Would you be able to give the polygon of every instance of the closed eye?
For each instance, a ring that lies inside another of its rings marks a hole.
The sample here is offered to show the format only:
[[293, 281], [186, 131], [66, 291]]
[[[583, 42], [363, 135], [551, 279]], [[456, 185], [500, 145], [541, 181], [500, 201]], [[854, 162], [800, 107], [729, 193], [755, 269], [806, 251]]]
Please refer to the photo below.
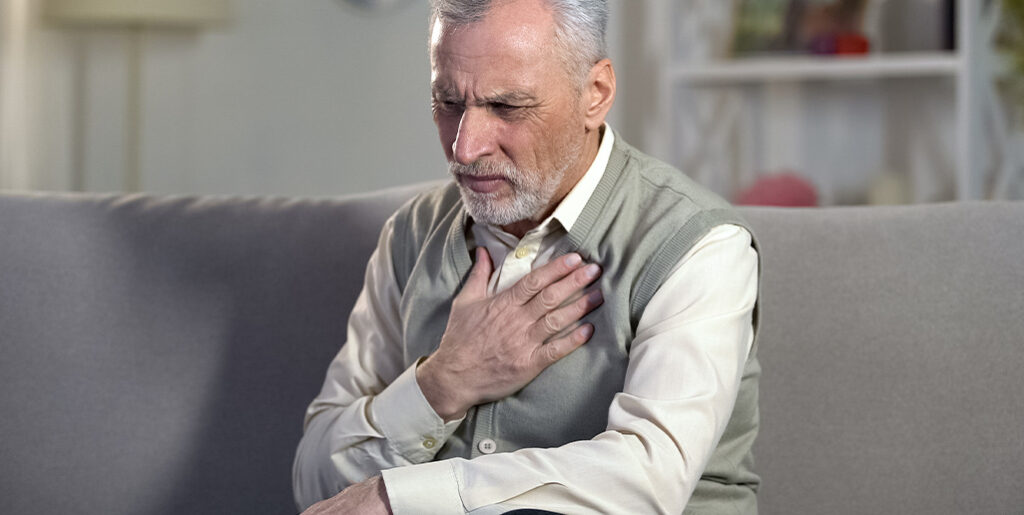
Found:
[[491, 110], [500, 116], [507, 116], [516, 114], [526, 108], [523, 106], [516, 105], [498, 102], [493, 102], [489, 104]]
[[447, 114], [452, 113], [460, 113], [463, 109], [463, 105], [458, 102], [434, 99], [432, 102], [433, 111]]

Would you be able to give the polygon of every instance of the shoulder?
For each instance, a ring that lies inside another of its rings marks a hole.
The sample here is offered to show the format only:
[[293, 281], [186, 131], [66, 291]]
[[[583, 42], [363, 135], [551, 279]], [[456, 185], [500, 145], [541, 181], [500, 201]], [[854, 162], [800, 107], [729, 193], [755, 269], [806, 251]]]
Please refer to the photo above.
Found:
[[446, 231], [449, 224], [458, 216], [462, 208], [462, 202], [457, 185], [452, 181], [421, 191], [402, 206], [392, 215], [389, 222], [392, 226], [389, 245], [391, 250], [392, 262], [399, 285], [403, 288], [408, 275], [426, 244], [439, 231]]
[[409, 230], [431, 225], [442, 219], [453, 210], [461, 207], [461, 200], [457, 186], [452, 180], [448, 182], [431, 187], [417, 194], [400, 207], [393, 216], [397, 227], [401, 225], [403, 230]]
[[391, 221], [394, 227], [394, 237], [397, 243], [412, 243], [423, 240], [430, 232], [434, 230], [446, 219], [450, 218], [453, 213], [461, 209], [462, 205], [461, 198], [457, 186], [452, 180], [429, 188], [417, 194], [400, 207], [392, 216]]
[[732, 205], [717, 194], [697, 183], [682, 171], [656, 158], [643, 153], [620, 138], [616, 138], [615, 146], [609, 166], [620, 166], [622, 170], [616, 189], [631, 192], [634, 198], [628, 203], [634, 206], [641, 220], [646, 219], [653, 223], [668, 218], [677, 223], [679, 217], [690, 218], [694, 216], [706, 217], [715, 214], [727, 215], [720, 223], [725, 223], [735, 216]]
[[609, 228], [610, 236], [627, 248], [633, 249], [632, 255], [642, 263], [631, 296], [631, 309], [634, 320], [638, 320], [650, 299], [684, 257], [696, 247], [717, 227], [732, 227], [730, 231], [737, 241], [749, 245], [749, 227], [737, 211], [723, 198], [692, 180], [680, 170], [652, 157], [617, 139], [609, 167], [616, 166], [618, 175], [611, 193], [613, 200], [609, 206], [615, 213], [615, 219]]

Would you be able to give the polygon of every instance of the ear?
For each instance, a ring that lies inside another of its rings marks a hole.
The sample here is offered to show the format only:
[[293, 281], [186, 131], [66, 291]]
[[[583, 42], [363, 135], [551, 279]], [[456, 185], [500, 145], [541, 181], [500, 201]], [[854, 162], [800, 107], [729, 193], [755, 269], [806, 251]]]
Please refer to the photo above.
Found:
[[586, 129], [591, 130], [598, 130], [604, 123], [607, 115], [614, 101], [616, 90], [616, 82], [615, 73], [610, 59], [603, 59], [594, 65], [590, 71], [583, 93], [586, 122]]

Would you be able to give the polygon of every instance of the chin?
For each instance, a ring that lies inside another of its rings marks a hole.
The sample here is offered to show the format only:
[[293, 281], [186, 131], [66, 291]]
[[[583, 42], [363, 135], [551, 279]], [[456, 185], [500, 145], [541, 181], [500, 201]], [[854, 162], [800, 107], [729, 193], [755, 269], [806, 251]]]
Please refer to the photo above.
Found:
[[467, 210], [472, 218], [477, 222], [495, 226], [503, 226], [531, 218], [529, 214], [524, 214], [524, 206], [515, 199], [510, 199], [502, 195], [491, 193], [486, 194], [475, 192], [466, 188], [460, 187], [462, 198]]

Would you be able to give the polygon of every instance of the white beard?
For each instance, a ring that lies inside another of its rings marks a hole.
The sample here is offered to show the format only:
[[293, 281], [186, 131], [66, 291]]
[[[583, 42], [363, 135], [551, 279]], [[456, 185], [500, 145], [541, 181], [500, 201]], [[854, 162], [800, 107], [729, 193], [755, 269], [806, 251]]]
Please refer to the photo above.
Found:
[[[556, 169], [546, 173], [536, 170], [525, 171], [508, 162], [500, 163], [480, 161], [465, 165], [455, 162], [449, 162], [449, 173], [454, 176], [459, 187], [460, 193], [469, 213], [476, 222], [496, 226], [503, 226], [526, 220], [538, 221], [550, 206], [552, 198], [563, 182], [566, 171], [578, 158], [583, 146], [577, 141], [568, 150]], [[501, 198], [497, 193], [481, 193], [464, 186], [460, 180], [460, 176], [493, 176], [498, 175], [507, 180], [512, 189], [512, 199]]]

